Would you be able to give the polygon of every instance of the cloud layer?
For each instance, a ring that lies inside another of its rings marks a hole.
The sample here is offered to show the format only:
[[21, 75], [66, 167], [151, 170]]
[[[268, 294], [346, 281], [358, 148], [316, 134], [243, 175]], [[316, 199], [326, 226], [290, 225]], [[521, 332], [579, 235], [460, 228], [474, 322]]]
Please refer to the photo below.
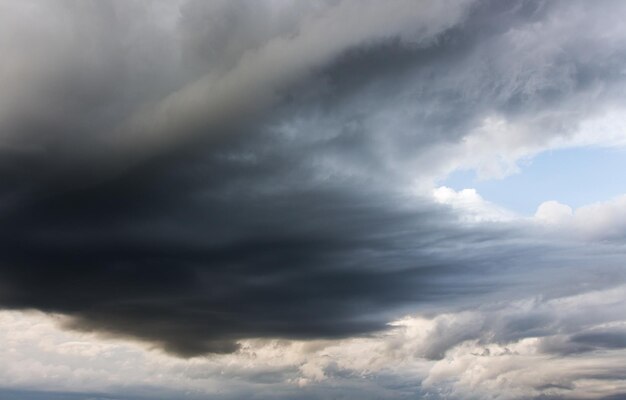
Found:
[[[0, 6], [0, 77], [0, 308], [52, 312], [64, 328], [139, 340], [182, 359], [163, 358], [181, 368], [200, 359], [212, 363], [212, 374], [229, 362], [239, 365], [252, 353], [275, 352], [289, 361], [279, 366], [263, 364], [241, 382], [269, 379], [280, 396], [293, 398], [295, 387], [305, 388], [301, 398], [320, 398], [333, 389], [323, 382], [341, 382], [342, 392], [363, 393], [376, 387], [375, 398], [404, 398], [420, 393], [442, 398], [527, 398], [538, 396], [597, 398], [622, 393], [619, 368], [611, 374], [600, 363], [617, 366], [623, 358], [625, 315], [613, 304], [602, 304], [593, 293], [621, 293], [624, 283], [623, 198], [575, 210], [546, 198], [534, 218], [523, 218], [481, 198], [478, 192], [438, 187], [438, 181], [456, 170], [473, 169], [485, 180], [519, 172], [519, 162], [546, 150], [575, 146], [620, 146], [624, 144], [625, 29], [621, 21], [626, 5], [618, 1], [600, 1], [592, 7], [581, 1], [369, 1], [336, 0], [301, 2], [261, 1], [63, 1], [53, 3], [5, 1]], [[598, 308], [571, 310], [565, 302], [591, 295]], [[325, 340], [333, 351], [301, 350]], [[419, 377], [414, 381], [392, 365], [399, 362]], [[182, 390], [186, 382], [150, 382]], [[542, 364], [542, 378], [527, 368]], [[242, 396], [248, 385], [224, 396]], [[108, 390], [93, 384], [84, 390]], [[553, 371], [571, 364], [560, 376]]]

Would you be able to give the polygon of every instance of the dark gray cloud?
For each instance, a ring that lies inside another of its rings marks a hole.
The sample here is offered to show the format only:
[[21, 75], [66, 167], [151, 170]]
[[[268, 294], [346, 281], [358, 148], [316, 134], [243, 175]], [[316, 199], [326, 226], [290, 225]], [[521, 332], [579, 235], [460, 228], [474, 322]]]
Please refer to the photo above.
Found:
[[[452, 227], [444, 228], [438, 220], [447, 218], [444, 210], [402, 205], [415, 199], [384, 197], [379, 193], [332, 188], [279, 188], [268, 194], [238, 182], [234, 172], [227, 181], [198, 187], [192, 181], [211, 182], [211, 174], [196, 172], [194, 177], [179, 175], [195, 169], [184, 162], [185, 167], [151, 168], [138, 175], [134, 174], [81, 189], [40, 194], [3, 217], [2, 244], [2, 304], [7, 307], [35, 308], [77, 316], [76, 326], [106, 330], [161, 342], [168, 350], [189, 355], [212, 351], [231, 351], [236, 338], [271, 336], [312, 338], [350, 335], [381, 329], [387, 321], [383, 314], [394, 307], [414, 301], [446, 300], [474, 293], [492, 284], [475, 277], [473, 271], [489, 267], [477, 257], [473, 264], [430, 253], [450, 240], [470, 244], [474, 241], [497, 240], [495, 233], [477, 233]], [[457, 279], [467, 277], [456, 287], [442, 280], [446, 277]]]
[[[256, 337], [319, 338], [365, 334], [382, 329], [392, 317], [425, 304], [432, 308], [473, 304], [491, 292], [539, 287], [534, 271], [560, 262], [546, 263], [542, 252], [556, 248], [508, 225], [464, 226], [450, 211], [408, 193], [414, 179], [444, 172], [459, 154], [444, 150], [462, 143], [488, 116], [501, 115], [514, 123], [527, 122], [533, 133], [514, 141], [522, 147], [542, 144], [559, 135], [567, 136], [579, 119], [563, 118], [563, 114], [592, 112], [587, 96], [593, 92], [599, 106], [615, 99], [623, 86], [620, 67], [625, 49], [612, 42], [592, 54], [586, 49], [601, 41], [593, 30], [568, 40], [569, 28], [550, 23], [557, 12], [579, 15], [584, 6], [577, 2], [450, 2], [448, 9], [399, 1], [396, 8], [370, 2], [362, 9], [353, 1], [327, 1], [276, 9], [270, 3], [189, 1], [169, 6], [163, 2], [66, 2], [42, 8], [51, 13], [38, 31], [19, 18], [9, 27], [26, 39], [7, 48], [30, 69], [23, 85], [8, 85], [7, 93], [17, 93], [3, 114], [0, 153], [0, 305], [9, 308], [34, 308], [71, 315], [74, 328], [99, 330], [151, 341], [174, 353], [186, 356], [235, 350], [238, 339]], [[548, 322], [542, 315], [506, 322], [509, 338], [539, 332]], [[450, 346], [472, 336], [457, 332], [445, 343], [432, 347], [425, 357], [440, 358]], [[558, 35], [560, 50], [535, 48], [543, 28]], [[49, 45], [24, 51], [35, 39], [49, 38]], [[13, 82], [17, 75], [9, 69], [2, 82]], [[530, 266], [519, 274], [521, 255]]]

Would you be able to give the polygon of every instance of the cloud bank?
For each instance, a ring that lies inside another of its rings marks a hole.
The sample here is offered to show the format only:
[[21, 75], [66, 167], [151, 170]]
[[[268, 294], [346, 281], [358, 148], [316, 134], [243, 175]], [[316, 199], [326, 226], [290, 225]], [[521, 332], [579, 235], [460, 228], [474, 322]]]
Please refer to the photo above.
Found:
[[[624, 146], [625, 32], [621, 19], [626, 4], [602, 0], [592, 7], [581, 1], [369, 1], [335, 0], [303, 2], [261, 1], [63, 1], [53, 3], [7, 1], [0, 3], [0, 86], [0, 307], [15, 312], [32, 309], [56, 315], [60, 325], [96, 342], [99, 334], [144, 343], [159, 351], [128, 350], [137, 364], [163, 361], [182, 369], [205, 368], [235, 381], [223, 398], [245, 396], [266, 379], [277, 397], [325, 398], [339, 381], [339, 392], [400, 399], [421, 394], [437, 398], [598, 398], [621, 394], [625, 315], [614, 303], [604, 304], [596, 296], [623, 295], [623, 198], [575, 210], [546, 198], [534, 217], [521, 217], [483, 199], [474, 189], [455, 191], [437, 183], [455, 170], [475, 170], [482, 179], [497, 179], [519, 171], [524, 161], [543, 151], [574, 146]], [[132, 385], [161, 385], [180, 393], [187, 386], [216, 395], [207, 379], [192, 380], [185, 372], [181, 382], [132, 380]], [[283, 366], [264, 361], [242, 376], [240, 370], [252, 353], [286, 359]], [[22, 388], [19, 373], [4, 369], [5, 386]], [[85, 384], [84, 390], [106, 391], [125, 382], [121, 375], [108, 386]], [[44, 377], [36, 381], [45, 388], [64, 391], [74, 380], [55, 385]], [[568, 301], [583, 304], [589, 295], [598, 306], [573, 310]], [[19, 317], [9, 317], [7, 327], [19, 326]], [[528, 369], [540, 364], [541, 375]]]

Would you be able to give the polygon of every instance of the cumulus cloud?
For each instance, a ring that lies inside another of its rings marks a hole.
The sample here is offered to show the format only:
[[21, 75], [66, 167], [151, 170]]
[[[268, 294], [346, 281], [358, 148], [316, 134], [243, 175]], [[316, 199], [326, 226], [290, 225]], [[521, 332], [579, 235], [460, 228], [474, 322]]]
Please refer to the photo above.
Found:
[[626, 230], [626, 196], [620, 196], [610, 200], [582, 206], [574, 210], [568, 206], [555, 201], [548, 201], [541, 204], [536, 211], [534, 219], [554, 230], [560, 231], [562, 235], [575, 237], [584, 239], [616, 241], [622, 244]]

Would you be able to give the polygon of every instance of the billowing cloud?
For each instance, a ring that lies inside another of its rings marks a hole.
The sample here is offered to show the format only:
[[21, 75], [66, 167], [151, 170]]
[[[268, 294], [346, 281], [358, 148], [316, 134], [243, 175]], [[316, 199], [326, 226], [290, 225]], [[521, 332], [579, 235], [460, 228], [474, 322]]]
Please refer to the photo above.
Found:
[[[113, 349], [117, 357], [166, 364], [202, 377], [155, 382], [144, 376], [130, 383], [215, 394], [215, 380], [203, 378], [202, 367], [229, 382], [225, 398], [249, 395], [260, 381], [271, 383], [277, 397], [323, 398], [339, 383], [342, 391], [378, 398], [414, 398], [416, 393], [443, 398], [530, 398], [537, 396], [596, 398], [624, 393], [617, 381], [624, 373], [600, 367], [624, 361], [624, 315], [617, 306], [600, 302], [594, 294], [621, 296], [624, 280], [624, 198], [575, 209], [547, 198], [534, 217], [522, 217], [482, 198], [474, 189], [454, 191], [439, 182], [453, 171], [472, 169], [482, 179], [497, 179], [519, 172], [524, 161], [545, 150], [576, 146], [624, 146], [625, 29], [621, 20], [626, 4], [604, 0], [591, 7], [583, 1], [380, 1], [326, 0], [303, 2], [261, 1], [63, 1], [53, 3], [6, 1], [0, 4], [0, 86], [0, 307], [15, 310], [3, 323], [19, 330], [19, 309], [55, 314], [59, 325], [86, 339], [88, 346], [64, 341], [61, 350], [83, 357], [108, 351], [91, 348], [101, 335], [140, 341], [156, 351]], [[59, 356], [58, 375], [68, 379], [56, 387], [47, 380], [49, 365], [38, 375], [48, 389], [65, 389], [77, 381], [63, 366], [65, 356]], [[85, 391], [105, 391], [128, 382], [116, 374], [109, 386], [83, 385]], [[9, 387], [21, 386], [19, 372], [0, 372]], [[91, 370], [85, 379], [92, 383], [107, 375]], [[242, 366], [257, 356], [264, 360], [250, 370]], [[35, 365], [40, 353], [15, 365]], [[394, 364], [417, 374], [413, 381]], [[270, 364], [269, 357], [284, 358], [284, 364]], [[541, 373], [528, 369], [540, 362]]]
[[331, 340], [306, 340], [249, 339], [240, 341], [240, 348], [234, 353], [182, 360], [134, 343], [110, 338], [104, 339], [93, 334], [59, 330], [53, 322], [67, 318], [59, 315], [49, 316], [38, 313], [1, 312], [0, 321], [6, 329], [0, 335], [4, 345], [0, 353], [0, 378], [14, 387], [47, 389], [71, 387], [75, 397], [108, 393], [107, 398], [147, 398], [166, 389], [169, 398], [232, 398], [252, 396], [259, 398], [326, 398], [331, 392], [338, 396], [358, 395], [367, 398], [409, 398], [413, 397], [510, 399], [551, 397], [558, 398], [602, 398], [625, 393], [623, 359], [625, 355], [624, 328], [626, 323], [621, 307], [626, 294], [624, 285], [609, 289], [593, 290], [578, 294], [552, 298], [534, 297], [492, 303], [456, 312], [441, 313], [433, 317], [422, 315], [406, 316], [392, 322], [386, 331], [366, 337]]
[[607, 201], [586, 205], [573, 210], [568, 206], [555, 201], [546, 201], [539, 206], [534, 218], [551, 229], [560, 230], [562, 235], [595, 240], [607, 240], [621, 242], [626, 234], [626, 196], [621, 196]]

